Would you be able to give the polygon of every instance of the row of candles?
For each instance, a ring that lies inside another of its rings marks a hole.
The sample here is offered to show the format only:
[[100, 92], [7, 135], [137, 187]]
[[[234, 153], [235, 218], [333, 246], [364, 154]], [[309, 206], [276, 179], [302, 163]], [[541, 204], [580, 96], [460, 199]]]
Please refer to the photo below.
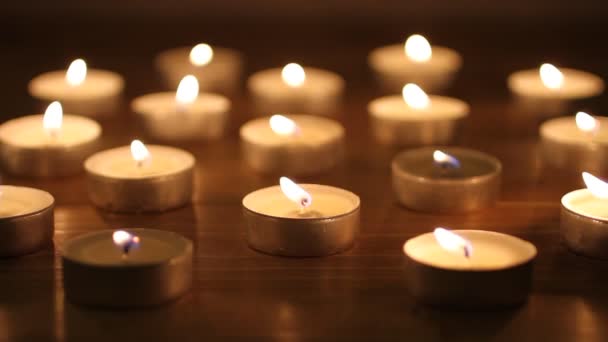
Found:
[[[111, 211], [128, 212], [164, 211], [185, 205], [192, 199], [194, 156], [186, 151], [168, 146], [148, 145], [134, 139], [131, 145], [97, 152], [102, 127], [91, 118], [63, 114], [63, 107], [92, 116], [113, 111], [124, 85], [122, 77], [110, 71], [88, 70], [83, 60], [75, 60], [67, 70], [42, 74], [30, 82], [30, 94], [44, 101], [52, 101], [44, 115], [25, 116], [0, 125], [1, 160], [7, 172], [29, 176], [65, 176], [86, 170], [90, 200], [97, 206]], [[117, 307], [148, 306], [170, 301], [188, 290], [192, 277], [192, 242], [174, 233], [150, 229], [100, 231], [68, 241], [62, 251], [66, 297], [76, 303]], [[503, 306], [522, 303], [528, 296], [536, 249], [532, 244], [509, 235], [486, 231], [453, 231], [441, 228], [409, 240], [404, 244], [411, 292], [424, 303], [465, 307]], [[424, 37], [415, 34], [402, 45], [382, 47], [370, 53], [370, 64], [387, 88], [402, 87], [402, 94], [374, 99], [368, 106], [375, 136], [382, 142], [394, 145], [446, 144], [451, 141], [457, 123], [467, 116], [470, 108], [463, 100], [426, 94], [421, 87], [438, 90], [446, 86], [460, 67], [462, 57], [452, 49], [430, 46]], [[353, 246], [359, 231], [359, 196], [349, 191], [325, 185], [297, 184], [282, 176], [278, 185], [249, 193], [243, 200], [248, 244], [257, 251], [282, 256], [324, 256], [341, 252]], [[192, 48], [166, 51], [157, 58], [159, 68], [177, 91], [145, 95], [132, 101], [132, 109], [141, 116], [151, 138], [168, 141], [222, 137], [231, 103], [224, 95], [199, 92], [199, 88], [229, 91], [238, 83], [242, 62], [239, 54], [232, 50], [200, 44]], [[459, 213], [491, 206], [499, 196], [502, 167], [500, 161], [484, 153], [462, 148], [437, 149], [424, 147], [403, 151], [392, 162], [393, 188], [399, 201], [407, 208], [433, 213]], [[344, 128], [336, 121], [326, 117], [298, 114], [255, 119], [245, 124], [240, 131], [245, 159], [257, 172], [296, 175], [319, 173], [332, 167], [341, 159], [344, 142]], [[344, 88], [344, 80], [333, 72], [291, 64], [281, 69], [264, 70], [250, 77], [248, 85], [259, 107], [270, 113], [279, 108], [292, 113], [326, 114], [332, 112]], [[51, 242], [53, 234], [53, 196], [33, 188], [2, 186], [0, 256], [18, 256], [38, 250]], [[608, 215], [603, 208], [608, 195], [608, 184], [586, 172], [583, 179], [589, 188], [567, 193], [562, 200], [562, 224], [566, 243], [575, 251], [595, 257], [608, 257], [601, 245], [608, 243]], [[517, 72], [509, 77], [509, 87], [528, 102], [543, 104], [599, 95], [603, 89], [603, 80], [589, 73], [542, 64], [540, 70]], [[575, 117], [549, 120], [541, 126], [541, 138], [548, 153], [559, 154], [562, 167], [579, 163], [580, 151], [589, 151], [592, 160], [597, 153], [600, 120], [582, 112]], [[484, 290], [491, 283], [492, 292]]]

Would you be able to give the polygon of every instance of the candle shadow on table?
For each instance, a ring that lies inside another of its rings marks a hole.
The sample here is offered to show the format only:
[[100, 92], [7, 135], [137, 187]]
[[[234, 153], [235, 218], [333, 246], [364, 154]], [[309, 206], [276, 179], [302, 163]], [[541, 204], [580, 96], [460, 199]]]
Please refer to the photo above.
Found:
[[0, 258], [0, 282], [2, 290], [0, 294], [0, 341], [29, 341], [45, 339], [56, 334], [55, 329], [55, 323], [60, 313], [56, 311], [55, 302], [55, 278], [54, 251], [52, 246], [46, 249], [32, 254], [14, 258]]

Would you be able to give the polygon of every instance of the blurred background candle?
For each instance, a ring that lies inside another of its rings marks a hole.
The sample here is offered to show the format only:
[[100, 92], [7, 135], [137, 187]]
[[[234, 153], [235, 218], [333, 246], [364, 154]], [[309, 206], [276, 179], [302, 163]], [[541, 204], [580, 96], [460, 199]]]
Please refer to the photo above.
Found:
[[54, 217], [53, 213], [55, 200], [51, 194], [35, 188], [1, 185], [0, 190], [0, 257], [8, 257], [19, 256], [37, 251], [52, 244], [54, 229]]
[[149, 94], [136, 98], [131, 105], [133, 111], [139, 115], [145, 131], [150, 138], [162, 141], [202, 140], [219, 138], [224, 134], [228, 121], [228, 115], [231, 105], [230, 101], [222, 95], [210, 93], [199, 93], [199, 83], [194, 75], [187, 75], [180, 82], [176, 92], [166, 92]]
[[448, 144], [453, 140], [459, 122], [469, 114], [469, 108], [468, 104], [458, 99], [434, 95], [427, 95], [417, 84], [406, 84], [402, 89], [402, 94], [382, 97], [371, 101], [368, 105], [368, 111], [370, 115], [372, 132], [376, 139], [381, 143], [400, 146], [405, 145]]
[[295, 63], [291, 63], [282, 68], [269, 69], [257, 72], [248, 79], [247, 85], [254, 102], [256, 115], [276, 112], [293, 113], [304, 113], [326, 115], [337, 115], [336, 110], [344, 90], [344, 81], [342, 77], [333, 72], [321, 69], [309, 67], [303, 67]]
[[410, 209], [427, 212], [446, 213], [463, 212], [482, 209], [494, 205], [499, 196], [502, 167], [500, 161], [489, 155], [469, 149], [453, 147], [447, 147], [440, 150], [432, 148], [421, 148], [409, 150], [399, 153], [392, 161], [392, 179], [394, 191], [400, 203]]
[[563, 236], [567, 246], [575, 252], [586, 256], [600, 258], [604, 259], [608, 258], [608, 183], [601, 179], [587, 172], [583, 172], [582, 175], [586, 188], [572, 191], [563, 196], [561, 200], [561, 228]]
[[352, 193], [342, 189], [324, 185], [306, 184], [299, 185], [285, 177], [281, 177], [279, 186], [269, 187], [252, 192], [243, 198], [243, 203], [248, 243], [253, 249], [270, 254], [284, 256], [323, 256], [338, 253], [351, 248], [359, 232], [359, 197]]
[[44, 115], [32, 115], [10, 120], [0, 126], [0, 158], [5, 171], [18, 176], [41, 177], [66, 176], [76, 174], [82, 171], [82, 164], [84, 160], [98, 149], [102, 130], [100, 125], [91, 119], [69, 114], [64, 115], [60, 102], [53, 102], [48, 107]]
[[519, 305], [526, 301], [532, 286], [532, 263], [538, 253], [534, 245], [516, 237], [495, 232], [478, 230], [458, 230], [452, 231], [439, 227], [432, 233], [427, 233], [408, 240], [403, 247], [407, 263], [406, 273], [409, 290], [417, 301], [430, 305], [445, 308], [476, 309], [498, 308]]
[[273, 115], [272, 117], [252, 120], [241, 127], [240, 133], [243, 152], [243, 156], [250, 167], [258, 172], [291, 175], [299, 175], [319, 173], [327, 170], [334, 166], [343, 159], [344, 149], [344, 128], [337, 122], [326, 118], [307, 115]]
[[211, 45], [204, 43], [199, 43], [194, 46], [182, 47], [172, 49], [161, 52], [156, 58], [156, 66], [163, 77], [168, 88], [175, 89], [185, 75], [194, 75], [199, 81], [201, 91], [209, 92], [218, 92], [224, 94], [230, 94], [239, 90], [242, 76], [243, 59], [240, 53], [235, 50]]
[[558, 68], [551, 64], [545, 63], [537, 69], [522, 70], [509, 75], [507, 82], [509, 88], [516, 97], [518, 108], [526, 112], [532, 112], [538, 115], [558, 115], [568, 111], [569, 102], [590, 98], [602, 94], [604, 89], [604, 81], [599, 77], [591, 73], [574, 69], [564, 68]]
[[440, 46], [431, 46], [426, 37], [415, 34], [407, 38], [405, 44], [397, 44], [385, 46], [375, 49], [368, 55], [368, 62], [379, 82], [386, 91], [391, 93], [399, 91], [405, 83], [415, 83], [427, 90], [433, 92], [439, 92], [448, 87], [461, 67], [462, 61], [461, 55], [454, 50]]
[[136, 228], [116, 231], [105, 230], [87, 234], [66, 242], [62, 250], [63, 280], [65, 294], [68, 300], [74, 303], [90, 306], [117, 308], [132, 308], [153, 306], [163, 304], [179, 297], [190, 289], [192, 281], [192, 267], [193, 245], [191, 241], [176, 233], [152, 229]]
[[196, 160], [193, 155], [186, 151], [171, 147], [156, 145], [145, 146], [140, 140], [134, 140], [131, 145], [107, 150], [96, 153], [85, 161], [85, 168], [87, 175], [89, 197], [96, 206], [110, 211], [127, 212], [155, 212], [168, 210], [185, 205], [191, 201], [193, 186], [193, 168]]
[[70, 65], [66, 71], [61, 70], [44, 73], [36, 77], [29, 82], [28, 88], [30, 95], [42, 101], [45, 105], [52, 101], [57, 100], [61, 101], [66, 112], [97, 116], [98, 115], [112, 115], [120, 104], [120, 99], [124, 86], [124, 80], [119, 74], [110, 71], [97, 69], [88, 69], [84, 60], [76, 59]]
[[548, 165], [572, 172], [591, 171], [602, 173], [608, 171], [608, 119], [603, 117], [595, 117], [583, 112], [578, 112], [575, 116], [563, 117], [552, 119], [545, 122], [540, 126], [541, 148], [543, 159]]

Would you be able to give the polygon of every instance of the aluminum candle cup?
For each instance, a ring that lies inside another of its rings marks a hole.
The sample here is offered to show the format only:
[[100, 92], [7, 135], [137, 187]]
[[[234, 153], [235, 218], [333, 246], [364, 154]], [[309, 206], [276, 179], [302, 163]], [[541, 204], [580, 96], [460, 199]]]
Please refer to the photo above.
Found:
[[244, 214], [246, 220], [247, 238], [249, 246], [258, 251], [274, 255], [296, 257], [324, 256], [338, 253], [350, 249], [353, 245], [359, 231], [359, 210], [360, 202], [359, 197], [348, 191], [338, 188], [323, 185], [305, 184], [301, 186], [312, 196], [312, 205], [303, 212], [283, 194], [279, 185], [258, 190], [246, 195], [243, 200]]
[[475, 230], [458, 230], [453, 231], [470, 241], [473, 248], [473, 254], [468, 258], [443, 249], [437, 242], [432, 232], [409, 239], [403, 248], [406, 258], [406, 271], [407, 281], [410, 292], [416, 300], [425, 304], [442, 308], [465, 309], [487, 309], [514, 306], [524, 303], [528, 298], [532, 283], [533, 260], [538, 252], [534, 245], [516, 237], [495, 232]]
[[195, 159], [193, 155], [186, 151], [170, 147], [155, 145], [148, 146], [151, 156], [149, 161], [140, 165], [133, 160], [128, 146], [116, 148], [96, 153], [85, 161], [85, 169], [87, 173], [88, 190], [89, 196], [94, 205], [109, 211], [124, 212], [155, 212], [168, 210], [185, 205], [191, 201], [193, 185], [193, 168], [195, 164]]
[[410, 107], [404, 100], [403, 96], [396, 95], [378, 98], [369, 103], [368, 110], [371, 120], [372, 133], [378, 141], [385, 144], [401, 146], [410, 145], [447, 144], [453, 140], [459, 123], [469, 114], [469, 107], [466, 103], [458, 99], [440, 96], [429, 96], [430, 103], [426, 108], [418, 109]]
[[172, 232], [150, 229], [129, 229], [128, 232], [137, 236], [139, 240], [139, 246], [133, 248], [125, 255], [122, 249], [115, 245], [112, 238], [114, 231], [106, 230], [87, 234], [66, 242], [62, 251], [63, 281], [66, 298], [73, 303], [90, 306], [114, 308], [131, 308], [156, 306], [178, 298], [190, 289], [192, 281], [192, 269], [193, 247], [192, 242], [182, 236]]
[[586, 256], [605, 259], [608, 259], [608, 200], [596, 198], [588, 189], [580, 189], [568, 193], [561, 198], [561, 229], [566, 244], [572, 251]]
[[[175, 89], [181, 80], [185, 75], [192, 74], [198, 79], [201, 90], [213, 92], [226, 93], [232, 93], [239, 89], [240, 86], [243, 63], [241, 54], [235, 50], [213, 46], [210, 54], [208, 50], [201, 52], [207, 56], [196, 57], [196, 49], [194, 52], [192, 47], [181, 47], [165, 51], [159, 54], [156, 58], [156, 66], [162, 75], [168, 88]], [[192, 52], [193, 58], [190, 57]]]
[[120, 105], [121, 99], [121, 94], [124, 88], [124, 79], [119, 74], [109, 71], [103, 70], [91, 69], [86, 72], [86, 77], [82, 83], [77, 85], [69, 84], [66, 80], [66, 72], [62, 70], [44, 73], [36, 77], [30, 81], [28, 88], [30, 95], [40, 100], [45, 104], [56, 100], [61, 102], [65, 111], [68, 112], [92, 116], [109, 115], [114, 113]]
[[391, 92], [400, 91], [404, 84], [409, 83], [415, 83], [421, 86], [428, 91], [438, 92], [448, 87], [461, 67], [462, 63], [462, 57], [454, 50], [445, 47], [437, 46], [432, 46], [432, 56], [426, 61], [415, 61], [407, 57], [404, 48], [404, 44], [394, 44], [375, 49], [368, 55], [368, 63], [372, 69], [378, 81], [385, 90]]
[[62, 126], [56, 136], [48, 135], [43, 126], [43, 115], [32, 115], [10, 120], [0, 126], [0, 156], [4, 169], [9, 173], [20, 176], [39, 177], [49, 177], [73, 175], [82, 172], [82, 165], [84, 160], [98, 149], [102, 130], [100, 125], [93, 120], [83, 117], [71, 115], [64, 115]]
[[419, 211], [439, 213], [455, 213], [471, 211], [493, 206], [499, 196], [502, 167], [499, 160], [487, 154], [472, 150], [463, 148], [447, 147], [440, 150], [459, 159], [460, 167], [444, 170], [436, 164], [433, 158], [434, 148], [422, 148], [407, 150], [398, 154], [392, 161], [392, 175], [393, 189], [399, 202], [407, 208]]
[[574, 116], [552, 119], [547, 121], [542, 124], [540, 128], [541, 148], [543, 159], [546, 163], [555, 167], [576, 171], [593, 171], [602, 172], [608, 170], [608, 130], [600, 128], [608, 126], [608, 118], [594, 117], [599, 124], [600, 129], [594, 132], [586, 132], [578, 128]]
[[563, 113], [568, 110], [568, 104], [573, 101], [589, 98], [600, 95], [604, 89], [604, 83], [601, 78], [593, 74], [579, 70], [564, 68], [560, 68], [558, 72], [561, 72], [562, 78], [551, 77], [554, 72], [549, 71], [545, 83], [541, 78], [539, 69], [530, 69], [516, 72], [510, 75], [507, 80], [508, 86], [512, 93], [516, 96], [517, 104], [523, 111], [535, 113], [538, 115], [558, 115]]
[[[256, 114], [261, 115], [280, 112], [289, 113], [305, 113], [325, 115], [335, 115], [344, 90], [344, 81], [342, 77], [330, 71], [309, 67], [304, 67], [305, 79], [300, 83], [288, 84], [282, 76], [282, 68], [264, 70], [253, 74], [248, 80], [247, 87], [253, 99]], [[297, 78], [298, 82], [302, 78]]]
[[244, 159], [257, 172], [290, 175], [302, 175], [318, 173], [330, 169], [343, 159], [344, 149], [344, 128], [337, 122], [326, 118], [307, 115], [287, 115], [289, 119], [293, 120], [298, 127], [298, 131], [290, 136], [279, 135], [273, 131], [269, 122], [269, 118], [263, 118], [252, 120], [241, 127], [240, 133]]
[[181, 106], [176, 103], [175, 92], [164, 92], [145, 95], [137, 98], [131, 104], [132, 110], [138, 114], [140, 118], [147, 135], [152, 138], [162, 141], [177, 141], [217, 139], [224, 135], [228, 121], [229, 113], [231, 105], [229, 100], [224, 96], [208, 93], [200, 93], [194, 102]]
[[32, 188], [3, 185], [0, 188], [0, 257], [9, 257], [18, 256], [34, 252], [44, 248], [52, 244], [54, 225], [53, 215], [54, 199], [52, 195], [44, 191]]

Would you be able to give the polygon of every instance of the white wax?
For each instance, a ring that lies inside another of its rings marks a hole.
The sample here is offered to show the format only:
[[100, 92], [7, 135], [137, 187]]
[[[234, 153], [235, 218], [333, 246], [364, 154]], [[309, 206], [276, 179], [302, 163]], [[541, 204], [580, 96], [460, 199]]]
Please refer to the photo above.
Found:
[[455, 50], [440, 46], [432, 46], [432, 56], [428, 61], [418, 62], [410, 59], [405, 53], [404, 44], [394, 44], [374, 49], [369, 56], [369, 63], [375, 69], [389, 73], [438, 73], [453, 72], [459, 69], [462, 63], [462, 58]]
[[540, 135], [551, 140], [571, 144], [588, 144], [592, 143], [601, 144], [608, 144], [608, 118], [600, 117], [594, 117], [599, 123], [599, 129], [592, 133], [588, 133], [581, 130], [577, 127], [574, 115], [549, 120], [543, 123], [540, 128]]
[[310, 184], [300, 184], [300, 186], [312, 196], [312, 204], [303, 211], [300, 210], [300, 206], [287, 198], [282, 191], [279, 186], [275, 186], [258, 190], [251, 193], [244, 197], [243, 202], [243, 206], [249, 210], [261, 214], [275, 217], [299, 219], [310, 219], [329, 218], [344, 215], [356, 210], [359, 206], [360, 200], [356, 195], [348, 191], [338, 188], [329, 186]]
[[539, 69], [530, 69], [516, 72], [508, 76], [508, 85], [512, 92], [522, 96], [546, 99], [553, 99], [568, 100], [585, 98], [600, 95], [604, 89], [604, 83], [602, 79], [594, 74], [578, 70], [566, 68], [559, 68], [565, 78], [562, 87], [555, 89], [547, 88], [543, 83], [540, 77]]
[[491, 270], [498, 270], [517, 266], [534, 258], [536, 254], [536, 248], [531, 243], [509, 235], [489, 231], [473, 230], [455, 230], [453, 232], [463, 237], [471, 242], [473, 249], [471, 257], [467, 258], [461, 253], [448, 251], [439, 245], [433, 233], [428, 233], [412, 238], [405, 243], [403, 249], [405, 254], [419, 263], [443, 269], [458, 270], [474, 270], [478, 271]]
[[161, 52], [156, 58], [156, 64], [159, 69], [164, 75], [172, 89], [176, 88], [182, 78], [186, 75], [191, 74], [198, 78], [200, 89], [229, 90], [228, 88], [238, 86], [242, 67], [242, 57], [236, 50], [213, 46], [213, 56], [211, 60], [208, 64], [197, 66], [191, 63], [189, 55], [193, 46], [172, 49]]
[[329, 96], [335, 96], [340, 94], [344, 87], [344, 81], [342, 77], [335, 73], [330, 71], [309, 67], [304, 67], [306, 78], [303, 84], [297, 87], [293, 87], [284, 82], [281, 75], [282, 69], [280, 68], [269, 69], [257, 72], [250, 77], [248, 81], [248, 85], [252, 93], [261, 95], [270, 98], [283, 98], [281, 97], [305, 99], [326, 98]]
[[127, 257], [123, 259], [123, 250], [114, 244], [112, 237], [112, 231], [86, 235], [67, 242], [63, 251], [63, 255], [68, 259], [84, 264], [121, 267], [127, 267], [152, 265], [170, 262], [174, 258], [185, 255], [189, 247], [188, 240], [178, 234], [166, 231], [162, 231], [153, 229], [128, 229], [129, 232], [139, 237], [140, 241], [139, 245], [130, 250]]
[[90, 142], [98, 138], [101, 134], [101, 126], [93, 120], [84, 117], [72, 115], [64, 115], [61, 130], [57, 136], [52, 137], [43, 129], [43, 115], [31, 115], [10, 120], [0, 126], [0, 142], [15, 146], [33, 148], [62, 147], [67, 148]]
[[562, 197], [561, 202], [564, 207], [571, 211], [580, 215], [602, 221], [608, 221], [608, 200], [595, 197], [588, 189], [580, 189], [568, 193]]
[[35, 213], [51, 206], [54, 202], [54, 198], [48, 193], [44, 191], [32, 188], [4, 185], [0, 185], [0, 219], [5, 219], [17, 216]]
[[124, 80], [119, 74], [109, 71], [94, 69], [88, 69], [85, 81], [79, 85], [71, 85], [66, 81], [66, 70], [48, 72], [40, 75], [31, 80], [28, 86], [30, 94], [35, 97], [50, 101], [58, 100], [61, 101], [84, 101], [115, 96], [121, 93], [124, 87]]
[[195, 163], [195, 157], [190, 153], [180, 149], [165, 146], [153, 145], [147, 145], [151, 157], [149, 161], [140, 166], [134, 160], [129, 146], [120, 147], [96, 153], [85, 161], [85, 169], [90, 173], [106, 177], [121, 179], [141, 179], [172, 175], [186, 170], [193, 167]]
[[430, 102], [428, 107], [421, 109], [416, 109], [411, 107], [406, 103], [401, 95], [394, 95], [379, 98], [374, 100], [369, 103], [368, 108], [369, 113], [374, 116], [383, 119], [402, 121], [419, 121], [442, 120], [452, 120], [461, 118], [467, 116], [469, 112], [469, 107], [467, 103], [458, 99], [448, 97], [432, 95], [429, 96]]
[[299, 133], [293, 136], [282, 136], [273, 132], [270, 126], [268, 117], [253, 120], [248, 122], [240, 128], [240, 134], [241, 138], [254, 144], [258, 144], [264, 146], [304, 146], [315, 147], [324, 145], [341, 139], [344, 135], [344, 128], [337, 122], [333, 120], [321, 117], [309, 115], [284, 115], [293, 120], [299, 128]]

